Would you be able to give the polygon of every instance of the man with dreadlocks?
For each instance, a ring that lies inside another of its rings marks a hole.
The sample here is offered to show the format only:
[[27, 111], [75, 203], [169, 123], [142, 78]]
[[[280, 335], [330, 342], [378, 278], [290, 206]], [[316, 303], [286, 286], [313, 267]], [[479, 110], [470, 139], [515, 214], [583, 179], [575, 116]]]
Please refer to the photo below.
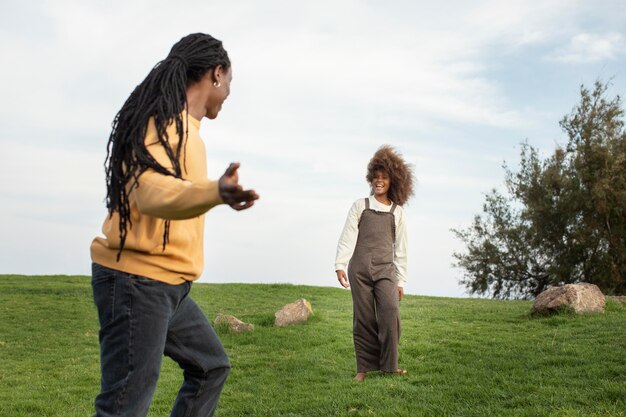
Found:
[[379, 371], [390, 374], [407, 374], [406, 370], [398, 368], [398, 347], [400, 332], [399, 302], [403, 297], [406, 280], [407, 254], [406, 221], [402, 207], [413, 194], [413, 170], [391, 146], [381, 146], [368, 164], [366, 179], [370, 186], [370, 197], [356, 200], [350, 210], [338, 244], [334, 270], [342, 287], [351, 288], [353, 303], [353, 335], [356, 357], [357, 373], [354, 380], [363, 381], [368, 371]]
[[173, 46], [168, 56], [154, 67], [145, 79], [136, 87], [115, 117], [109, 139], [106, 163], [107, 203], [109, 214], [103, 225], [103, 237], [97, 237], [91, 245], [93, 294], [100, 322], [101, 390], [95, 401], [96, 417], [133, 417], [146, 416], [155, 390], [164, 353], [183, 368], [184, 381], [173, 406], [171, 416], [212, 416], [230, 368], [229, 359], [211, 325], [189, 294], [192, 281], [198, 278], [203, 268], [204, 213], [222, 202], [239, 211], [251, 207], [259, 196], [252, 190], [244, 190], [238, 183], [237, 164], [231, 164], [219, 181], [212, 181], [207, 178], [205, 146], [199, 135], [201, 118], [215, 119], [229, 94], [232, 75], [230, 60], [220, 41], [208, 35], [199, 33], [186, 36]]

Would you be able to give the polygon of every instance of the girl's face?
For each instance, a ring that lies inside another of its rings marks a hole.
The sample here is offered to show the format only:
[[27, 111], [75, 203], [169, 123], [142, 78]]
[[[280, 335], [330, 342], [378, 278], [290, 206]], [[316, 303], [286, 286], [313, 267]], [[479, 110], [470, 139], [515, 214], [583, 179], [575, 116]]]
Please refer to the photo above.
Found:
[[379, 196], [386, 196], [389, 190], [390, 184], [390, 179], [389, 175], [386, 171], [380, 170], [374, 171], [374, 176], [371, 185], [374, 192], [374, 195]]

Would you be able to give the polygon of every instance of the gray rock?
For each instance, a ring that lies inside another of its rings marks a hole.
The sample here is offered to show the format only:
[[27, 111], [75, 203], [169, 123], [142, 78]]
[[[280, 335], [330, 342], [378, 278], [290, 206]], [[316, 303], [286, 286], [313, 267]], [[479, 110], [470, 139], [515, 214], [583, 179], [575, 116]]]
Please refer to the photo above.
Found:
[[254, 325], [247, 323], [241, 321], [234, 316], [230, 315], [218, 315], [214, 321], [214, 326], [219, 326], [223, 325], [227, 326], [230, 331], [234, 333], [238, 333], [250, 331], [254, 331]]
[[605, 312], [605, 297], [596, 285], [587, 283], [579, 283], [577, 284], [568, 284], [563, 286], [550, 288], [538, 295], [531, 310], [531, 314], [546, 314], [558, 311], [564, 308], [568, 308], [577, 313]]
[[275, 326], [283, 327], [291, 324], [305, 322], [313, 312], [310, 302], [302, 298], [290, 304], [285, 305], [283, 308], [275, 313]]

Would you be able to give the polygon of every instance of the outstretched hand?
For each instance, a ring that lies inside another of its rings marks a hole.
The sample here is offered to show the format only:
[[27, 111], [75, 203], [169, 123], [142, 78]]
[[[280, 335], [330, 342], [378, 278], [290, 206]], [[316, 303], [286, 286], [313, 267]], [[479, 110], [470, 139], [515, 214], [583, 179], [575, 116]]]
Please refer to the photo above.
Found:
[[348, 279], [344, 270], [336, 270], [337, 277], [340, 283], [344, 288], [348, 288], [350, 287]]
[[238, 183], [238, 173], [237, 171], [240, 166], [240, 163], [231, 163], [219, 180], [218, 185], [219, 189], [219, 193], [223, 201], [235, 210], [240, 211], [248, 208], [253, 205], [255, 200], [259, 199], [259, 195], [253, 190], [244, 190], [242, 186]]

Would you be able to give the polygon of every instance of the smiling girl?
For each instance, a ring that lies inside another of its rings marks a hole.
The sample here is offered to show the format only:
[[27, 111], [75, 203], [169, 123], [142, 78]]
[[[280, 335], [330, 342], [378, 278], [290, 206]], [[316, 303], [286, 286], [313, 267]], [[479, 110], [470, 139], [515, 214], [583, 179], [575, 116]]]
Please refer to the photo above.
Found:
[[363, 381], [367, 372], [372, 371], [394, 374], [407, 374], [406, 370], [398, 368], [398, 346], [400, 334], [399, 302], [403, 297], [406, 280], [407, 260], [407, 245], [405, 217], [402, 207], [413, 194], [413, 170], [392, 147], [384, 145], [378, 150], [368, 164], [366, 178], [371, 188], [370, 197], [356, 200], [350, 210], [338, 244], [335, 265], [337, 277], [342, 287], [351, 288], [353, 303], [353, 333], [357, 367], [356, 381]]

